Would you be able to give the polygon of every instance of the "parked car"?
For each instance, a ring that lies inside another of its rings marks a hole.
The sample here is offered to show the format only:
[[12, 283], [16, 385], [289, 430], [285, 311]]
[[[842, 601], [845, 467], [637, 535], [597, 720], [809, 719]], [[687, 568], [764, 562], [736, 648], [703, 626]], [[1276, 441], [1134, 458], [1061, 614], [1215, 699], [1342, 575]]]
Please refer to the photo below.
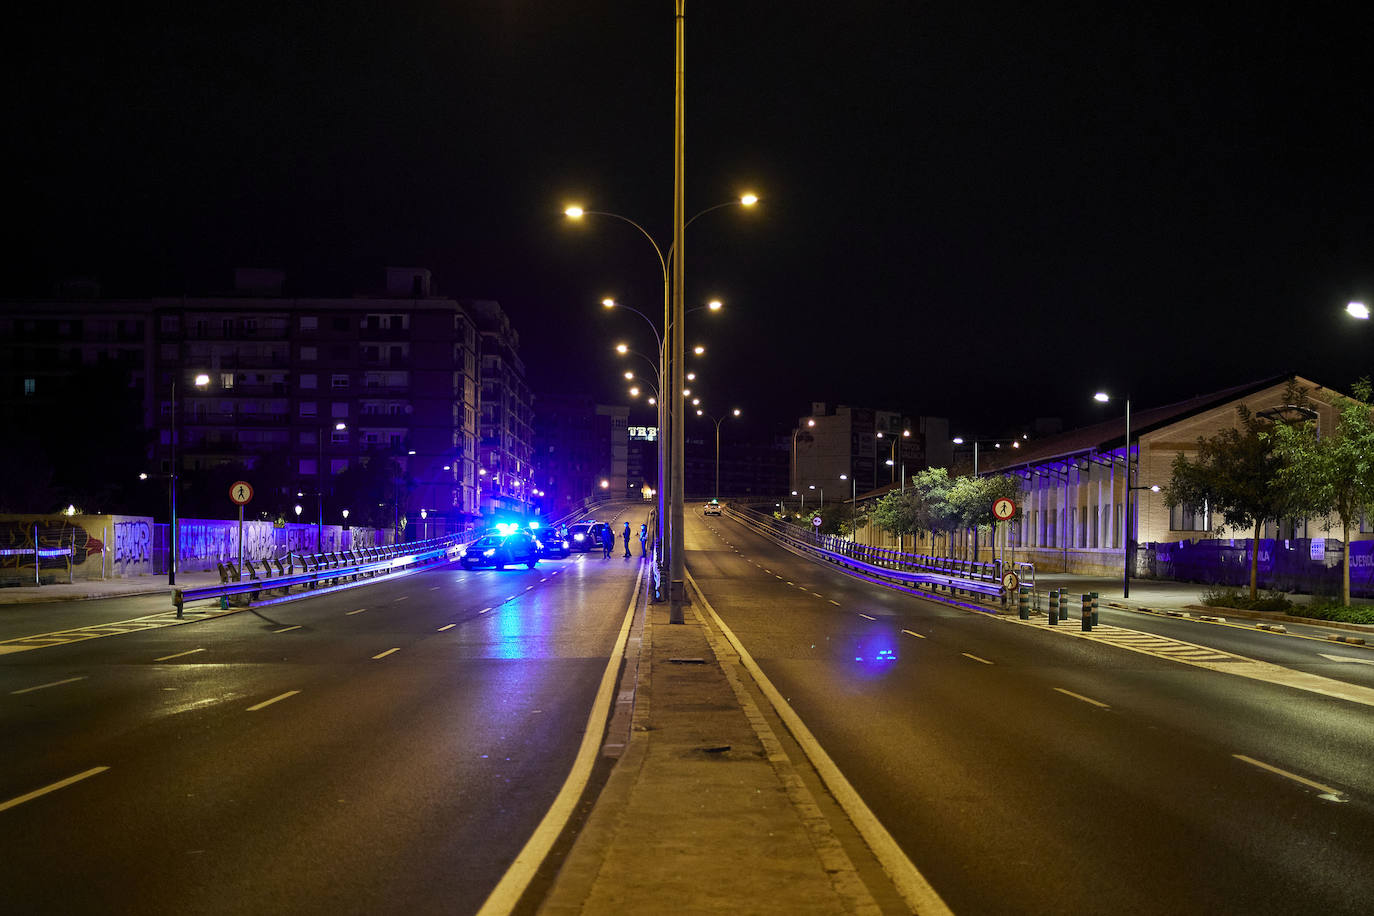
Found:
[[499, 570], [509, 565], [524, 563], [532, 570], [537, 565], [540, 550], [539, 543], [535, 537], [523, 531], [519, 531], [505, 535], [486, 535], [460, 547], [458, 555], [461, 564], [466, 570], [481, 566], [491, 566]]
[[577, 551], [586, 552], [600, 545], [598, 541], [593, 540], [591, 529], [595, 522], [591, 521], [584, 521], [568, 526], [568, 539], [570, 543], [570, 548]]
[[571, 551], [571, 542], [566, 532], [566, 526], [546, 526], [534, 530], [534, 534], [542, 548], [541, 555], [547, 557], [567, 558]]

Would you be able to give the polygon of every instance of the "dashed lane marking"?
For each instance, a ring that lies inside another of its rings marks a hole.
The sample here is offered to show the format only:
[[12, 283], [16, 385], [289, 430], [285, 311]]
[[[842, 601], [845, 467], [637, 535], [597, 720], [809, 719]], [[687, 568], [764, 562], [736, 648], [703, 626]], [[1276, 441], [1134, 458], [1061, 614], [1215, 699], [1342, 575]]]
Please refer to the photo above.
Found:
[[364, 608], [361, 608], [348, 612], [346, 612], [345, 616], [350, 616], [362, 613], [368, 609]]
[[384, 651], [376, 655], [372, 656], [373, 661], [384, 658], [394, 653], [399, 651], [399, 647], [395, 647]]
[[1346, 801], [1344, 794], [1340, 790], [1314, 781], [1272, 765], [1241, 754], [1232, 754], [1235, 758], [1257, 767], [1318, 790], [1324, 793], [1321, 797], [1326, 800], [1342, 802]]
[[1107, 709], [1112, 708], [1107, 704], [1065, 689], [1056, 687], [1054, 690], [1068, 696], [1101, 708]]
[[832, 599], [828, 599], [831, 604], [838, 607], [841, 606], [839, 602], [835, 601]]
[[900, 631], [907, 635], [908, 635], [918, 638], [924, 639], [928, 637], [923, 635], [907, 629], [904, 629]]
[[452, 623], [439, 627], [437, 631], [442, 632], [453, 628], [458, 624]]
[[17, 690], [11, 691], [11, 695], [19, 695], [83, 680], [87, 679], [87, 676], [79, 676], [62, 680], [47, 683]]
[[403, 595], [398, 597], [394, 600], [397, 602], [404, 600], [405, 600], [410, 596], [406, 595]]
[[250, 707], [245, 711], [257, 711], [271, 705], [300, 693], [300, 690], [292, 690], [272, 698]]
[[993, 662], [971, 654], [969, 653], [960, 653], [970, 659], [986, 665], [992, 665]]
[[876, 618], [867, 614], [859, 613], [858, 617], [860, 616], [871, 621], [876, 620]]
[[294, 625], [271, 631], [275, 634], [285, 633], [303, 628], [302, 625]]
[[109, 770], [109, 766], [98, 766], [44, 787], [0, 803], [0, 811], [4, 811], [71, 785], [75, 783]]
[[154, 661], [165, 661], [207, 651], [203, 648], [197, 648], [195, 649], [189, 650], [169, 655], [154, 659]]
[[478, 612], [480, 613], [478, 614], [485, 614], [489, 612], [494, 609], [491, 607], [487, 607]]

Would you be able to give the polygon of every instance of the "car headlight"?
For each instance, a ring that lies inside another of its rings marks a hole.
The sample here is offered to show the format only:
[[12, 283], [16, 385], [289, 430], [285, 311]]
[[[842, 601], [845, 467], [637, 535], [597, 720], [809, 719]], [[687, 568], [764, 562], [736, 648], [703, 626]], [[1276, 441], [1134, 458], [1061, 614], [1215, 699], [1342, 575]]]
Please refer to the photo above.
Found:
[[574, 535], [574, 540], [581, 541], [585, 539], [584, 535], [579, 533], [579, 534]]
[[483, 556], [489, 558], [494, 556], [496, 552], [496, 548], [491, 548], [483, 551]]

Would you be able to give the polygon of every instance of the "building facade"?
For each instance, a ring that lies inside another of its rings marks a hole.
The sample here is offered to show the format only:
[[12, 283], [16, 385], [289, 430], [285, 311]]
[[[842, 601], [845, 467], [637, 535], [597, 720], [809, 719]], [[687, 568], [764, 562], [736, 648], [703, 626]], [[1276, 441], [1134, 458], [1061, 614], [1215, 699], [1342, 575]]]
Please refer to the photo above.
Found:
[[948, 467], [951, 458], [948, 420], [930, 417], [908, 418], [898, 412], [814, 402], [809, 416], [800, 418], [791, 438], [790, 490], [818, 498], [823, 490], [826, 502], [848, 499], [853, 489], [862, 494], [931, 466]]

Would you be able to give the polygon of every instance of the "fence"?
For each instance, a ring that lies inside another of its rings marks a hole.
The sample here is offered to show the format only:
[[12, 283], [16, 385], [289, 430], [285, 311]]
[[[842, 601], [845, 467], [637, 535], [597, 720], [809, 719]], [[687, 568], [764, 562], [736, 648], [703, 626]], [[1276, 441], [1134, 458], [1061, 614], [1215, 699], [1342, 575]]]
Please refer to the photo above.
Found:
[[[1252, 540], [1207, 539], [1194, 542], [1141, 544], [1134, 573], [1146, 577], [1232, 586], [1249, 586]], [[1346, 546], [1339, 540], [1326, 538], [1260, 539], [1257, 575], [1259, 587], [1290, 592], [1339, 595], [1341, 590], [1341, 567]], [[1350, 570], [1352, 595], [1374, 597], [1374, 541], [1355, 541], [1350, 544]]]

